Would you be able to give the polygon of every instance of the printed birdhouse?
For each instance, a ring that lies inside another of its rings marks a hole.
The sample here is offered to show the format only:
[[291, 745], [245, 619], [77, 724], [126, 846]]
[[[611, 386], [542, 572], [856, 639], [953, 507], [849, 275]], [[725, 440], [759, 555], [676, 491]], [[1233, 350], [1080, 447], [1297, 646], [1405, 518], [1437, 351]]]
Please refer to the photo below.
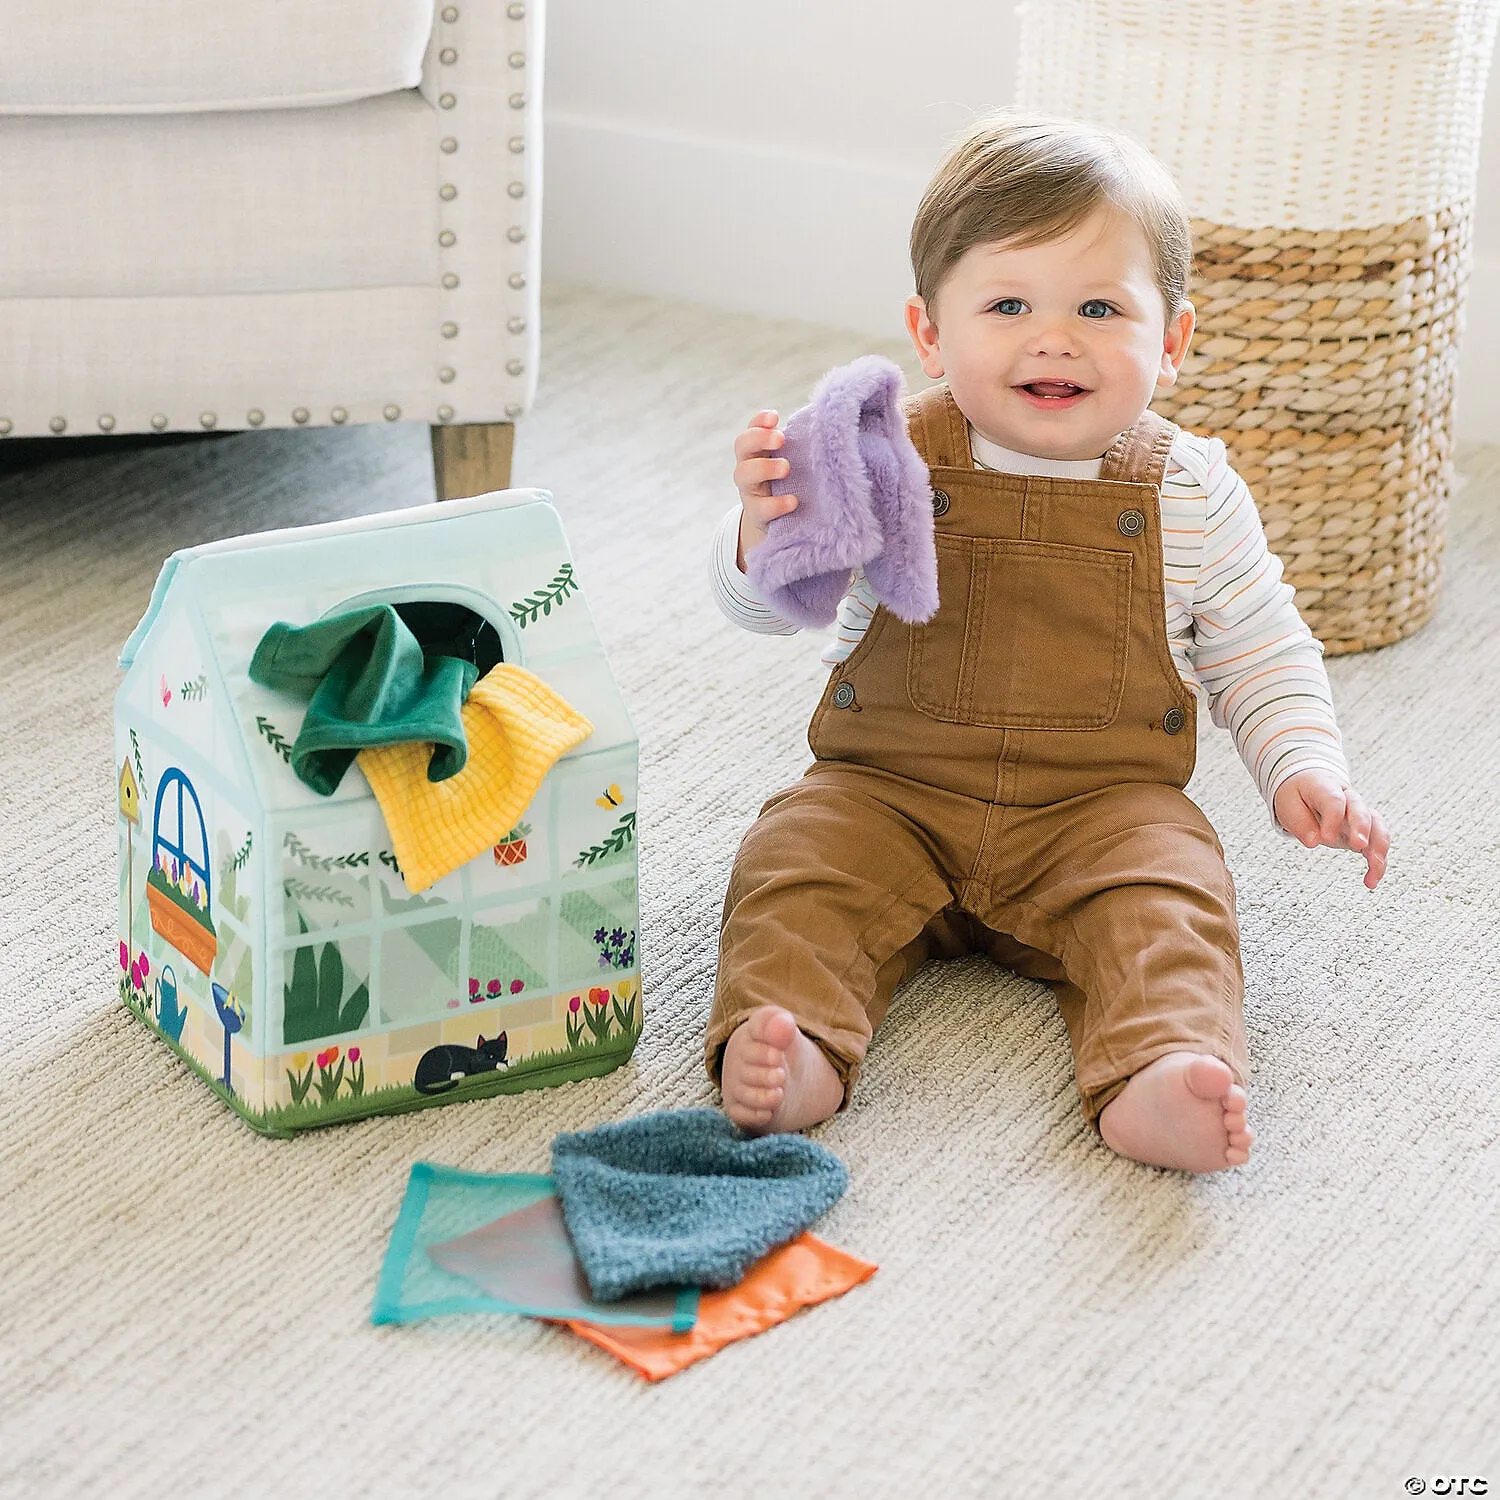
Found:
[[629, 1058], [641, 1028], [635, 825], [637, 739], [588, 610], [558, 518], [545, 492], [523, 490], [192, 547], [167, 559], [142, 622], [125, 645], [116, 708], [120, 880], [120, 998], [254, 1128], [275, 1135], [349, 1118], [560, 1083], [605, 1072]]

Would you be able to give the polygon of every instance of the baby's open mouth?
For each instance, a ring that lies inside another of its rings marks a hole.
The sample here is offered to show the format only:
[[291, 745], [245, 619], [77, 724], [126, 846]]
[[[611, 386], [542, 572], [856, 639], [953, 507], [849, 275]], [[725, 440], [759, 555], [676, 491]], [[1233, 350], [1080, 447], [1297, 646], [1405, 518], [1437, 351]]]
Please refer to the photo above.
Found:
[[1038, 401], [1050, 404], [1061, 404], [1088, 393], [1086, 388], [1070, 381], [1054, 380], [1039, 380], [1022, 384], [1016, 388]]

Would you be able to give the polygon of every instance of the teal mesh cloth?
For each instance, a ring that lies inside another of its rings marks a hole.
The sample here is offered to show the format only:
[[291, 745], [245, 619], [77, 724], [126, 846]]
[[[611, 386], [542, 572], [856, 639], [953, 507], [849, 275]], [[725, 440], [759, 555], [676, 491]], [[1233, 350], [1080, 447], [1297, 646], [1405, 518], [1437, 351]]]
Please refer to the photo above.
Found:
[[[557, 1235], [545, 1234], [547, 1217], [536, 1210], [555, 1207], [552, 1178], [533, 1174], [485, 1175], [419, 1162], [413, 1166], [376, 1289], [371, 1318], [374, 1324], [407, 1323], [446, 1314], [500, 1312], [543, 1318], [576, 1318], [608, 1325], [690, 1329], [696, 1321], [699, 1293], [695, 1287], [677, 1287], [611, 1304], [592, 1301], [556, 1213]], [[509, 1217], [525, 1221], [532, 1233], [511, 1236], [507, 1242], [513, 1256], [508, 1264], [491, 1260], [488, 1283], [506, 1287], [508, 1295], [499, 1295], [471, 1277], [443, 1269], [429, 1252], [476, 1266], [483, 1257], [486, 1230], [495, 1230]]]

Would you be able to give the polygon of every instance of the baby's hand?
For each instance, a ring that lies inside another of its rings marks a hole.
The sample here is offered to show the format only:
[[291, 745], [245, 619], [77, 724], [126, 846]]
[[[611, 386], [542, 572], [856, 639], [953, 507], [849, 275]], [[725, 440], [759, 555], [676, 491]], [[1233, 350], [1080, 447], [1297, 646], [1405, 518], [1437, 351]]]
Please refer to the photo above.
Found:
[[1367, 866], [1363, 884], [1373, 890], [1385, 872], [1389, 845], [1389, 835], [1379, 814], [1370, 809], [1354, 788], [1345, 788], [1333, 774], [1319, 770], [1309, 770], [1293, 775], [1277, 789], [1274, 799], [1274, 811], [1282, 826], [1309, 848], [1321, 845], [1352, 850], [1365, 856]]
[[771, 480], [785, 478], [789, 470], [788, 461], [775, 455], [785, 442], [784, 435], [777, 427], [777, 411], [767, 410], [756, 414], [745, 431], [737, 436], [734, 446], [737, 463], [733, 475], [742, 503], [738, 564], [743, 572], [747, 554], [766, 539], [768, 523], [797, 507], [797, 496], [789, 494], [773, 496], [770, 491]]

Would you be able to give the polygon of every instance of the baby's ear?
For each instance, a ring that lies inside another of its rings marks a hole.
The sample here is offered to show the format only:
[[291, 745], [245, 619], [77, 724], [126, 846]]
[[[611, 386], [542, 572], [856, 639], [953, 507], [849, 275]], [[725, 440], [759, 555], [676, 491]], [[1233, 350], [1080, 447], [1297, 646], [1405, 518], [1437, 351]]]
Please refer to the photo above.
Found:
[[908, 299], [905, 308], [906, 327], [924, 373], [931, 379], [940, 379], [945, 373], [939, 343], [938, 327], [930, 316], [924, 299], [914, 295]]
[[1191, 303], [1185, 301], [1180, 309], [1167, 323], [1164, 335], [1162, 357], [1156, 381], [1158, 389], [1167, 389], [1174, 385], [1191, 343], [1195, 327], [1195, 309]]

